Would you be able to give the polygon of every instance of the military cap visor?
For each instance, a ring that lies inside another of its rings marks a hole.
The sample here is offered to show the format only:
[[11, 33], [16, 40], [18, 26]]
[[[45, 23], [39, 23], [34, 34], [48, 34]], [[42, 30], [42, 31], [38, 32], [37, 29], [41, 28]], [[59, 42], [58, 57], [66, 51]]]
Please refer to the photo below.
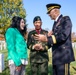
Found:
[[41, 16], [37, 16], [33, 19], [33, 23], [36, 21], [42, 21], [40, 17]]
[[61, 7], [61, 5], [57, 4], [48, 4], [46, 5], [47, 9], [47, 14], [49, 14], [49, 13], [52, 9], [56, 8], [60, 9]]

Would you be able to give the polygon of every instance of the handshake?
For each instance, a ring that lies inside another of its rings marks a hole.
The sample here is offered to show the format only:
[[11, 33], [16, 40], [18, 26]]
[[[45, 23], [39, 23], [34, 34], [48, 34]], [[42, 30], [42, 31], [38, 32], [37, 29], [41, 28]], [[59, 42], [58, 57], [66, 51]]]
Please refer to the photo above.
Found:
[[[48, 40], [47, 37], [49, 37], [54, 33], [51, 31], [49, 32], [48, 32], [47, 36], [43, 34], [35, 34], [34, 39], [37, 40], [37, 44], [36, 42], [34, 46], [33, 44], [33, 49], [38, 50], [44, 50], [45, 45], [43, 44], [46, 44]], [[44, 46], [43, 47], [43, 45], [44, 45]]]
[[35, 34], [35, 40], [37, 40], [43, 42], [47, 42], [48, 41], [47, 37], [49, 37], [54, 33], [51, 31], [47, 33], [49, 34], [47, 36], [42, 34]]

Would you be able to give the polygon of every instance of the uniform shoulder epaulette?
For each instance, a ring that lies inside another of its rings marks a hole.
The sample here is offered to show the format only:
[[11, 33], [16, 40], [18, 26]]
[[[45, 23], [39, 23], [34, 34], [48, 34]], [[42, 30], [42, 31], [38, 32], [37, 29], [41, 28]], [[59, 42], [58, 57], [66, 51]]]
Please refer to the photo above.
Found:
[[43, 29], [44, 32], [48, 32], [48, 31]]
[[69, 16], [63, 16], [63, 18], [69, 18]]
[[36, 30], [32, 30], [28, 33], [31, 33], [35, 31]]
[[67, 20], [71, 18], [68, 16], [63, 16], [64, 20]]

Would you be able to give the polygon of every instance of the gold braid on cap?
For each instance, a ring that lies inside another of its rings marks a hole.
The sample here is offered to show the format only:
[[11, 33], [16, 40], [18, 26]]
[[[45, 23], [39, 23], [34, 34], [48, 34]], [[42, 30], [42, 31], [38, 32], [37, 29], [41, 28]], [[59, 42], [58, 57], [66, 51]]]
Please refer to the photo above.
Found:
[[48, 10], [48, 12], [54, 8], [59, 8], [59, 6], [52, 6], [54, 7], [50, 7], [46, 10]]

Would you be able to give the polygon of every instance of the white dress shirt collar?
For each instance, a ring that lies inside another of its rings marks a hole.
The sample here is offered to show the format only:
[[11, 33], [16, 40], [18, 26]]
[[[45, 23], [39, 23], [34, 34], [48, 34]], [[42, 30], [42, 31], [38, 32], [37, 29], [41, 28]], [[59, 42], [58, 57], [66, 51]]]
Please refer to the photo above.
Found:
[[59, 14], [55, 20], [57, 22], [58, 19], [61, 14]]

